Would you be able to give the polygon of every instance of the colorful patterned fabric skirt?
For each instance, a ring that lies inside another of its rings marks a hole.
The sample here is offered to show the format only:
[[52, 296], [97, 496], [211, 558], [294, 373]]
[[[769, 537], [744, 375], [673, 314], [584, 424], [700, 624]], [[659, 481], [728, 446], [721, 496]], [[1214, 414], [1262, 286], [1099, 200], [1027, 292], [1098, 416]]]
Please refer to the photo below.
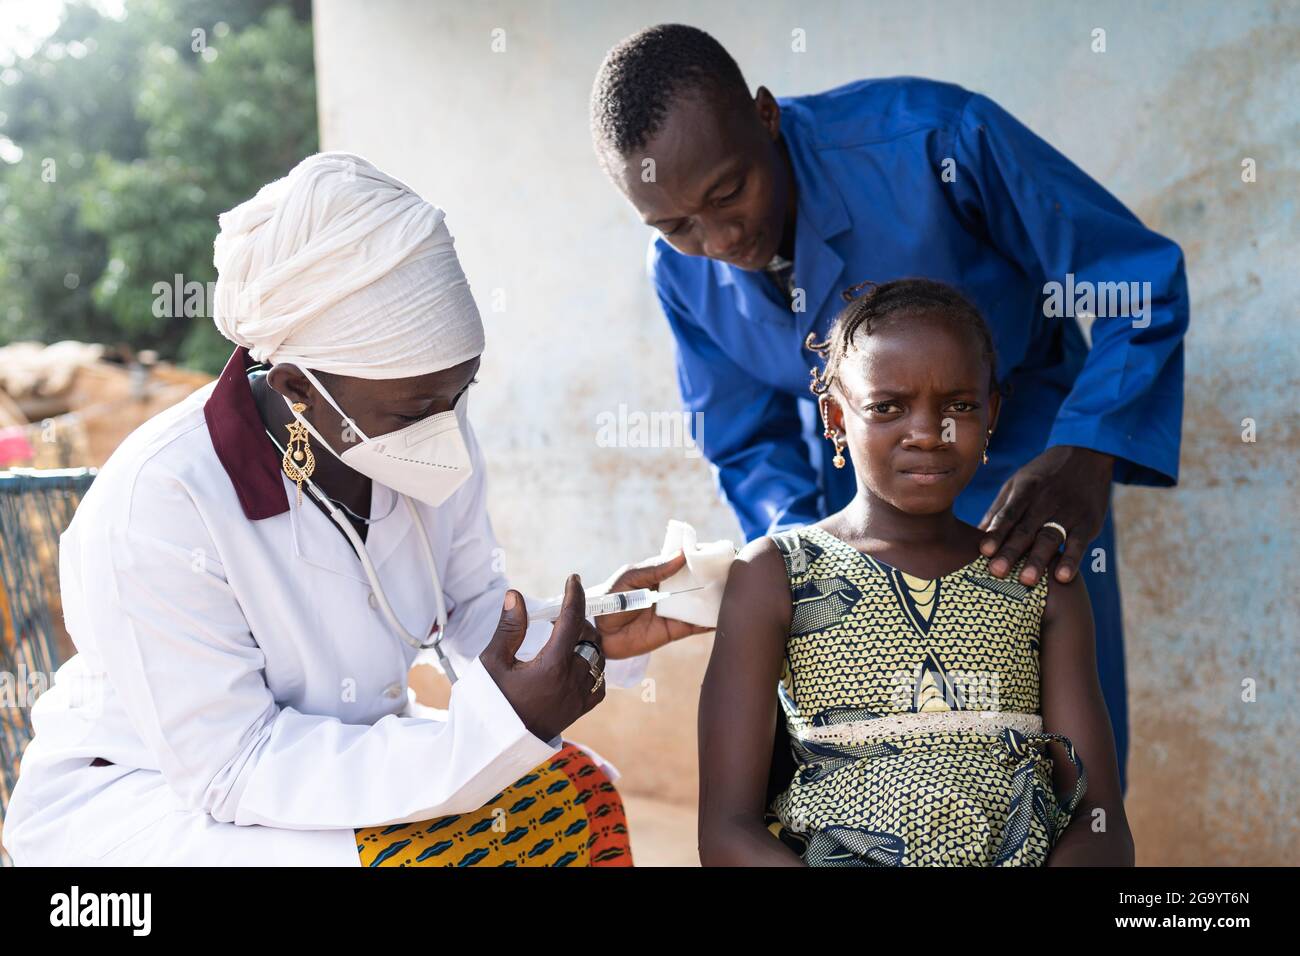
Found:
[[580, 748], [568, 742], [554, 757], [498, 794], [477, 811], [412, 823], [356, 829], [358, 851], [362, 866], [633, 866], [622, 799], [606, 773]]

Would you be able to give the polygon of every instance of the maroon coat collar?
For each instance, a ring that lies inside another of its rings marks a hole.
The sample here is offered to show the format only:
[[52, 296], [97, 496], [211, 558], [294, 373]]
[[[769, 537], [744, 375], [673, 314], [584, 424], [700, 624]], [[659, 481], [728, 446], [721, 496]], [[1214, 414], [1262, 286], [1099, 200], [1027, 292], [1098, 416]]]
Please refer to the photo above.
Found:
[[203, 408], [215, 452], [233, 485], [245, 515], [249, 520], [261, 520], [289, 511], [289, 500], [281, 478], [281, 461], [266, 436], [265, 427], [256, 406], [247, 377], [247, 370], [254, 365], [246, 347], [236, 347]]

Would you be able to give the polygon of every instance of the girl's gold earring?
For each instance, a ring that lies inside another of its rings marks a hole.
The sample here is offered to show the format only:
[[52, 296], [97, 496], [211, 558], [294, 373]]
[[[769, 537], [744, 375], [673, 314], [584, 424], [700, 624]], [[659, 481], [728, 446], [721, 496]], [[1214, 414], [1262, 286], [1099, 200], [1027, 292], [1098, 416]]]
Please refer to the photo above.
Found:
[[[289, 443], [282, 460], [282, 467], [286, 476], [297, 485], [297, 503], [301, 506], [303, 481], [310, 478], [314, 472], [315, 464], [314, 455], [308, 443], [308, 434], [305, 424], [296, 421], [288, 423]], [[294, 413], [301, 414], [307, 407], [302, 403], [296, 403], [291, 406]]]
[[982, 460], [983, 464], [987, 464], [989, 460], [988, 455], [988, 450], [989, 442], [991, 438], [991, 429], [986, 436], [986, 443], [984, 451]]
[[[842, 449], [844, 445], [843, 439], [837, 436], [835, 432], [831, 427], [829, 423], [829, 419], [824, 406], [822, 408], [822, 419], [824, 427], [824, 438], [833, 442], [836, 453], [832, 460], [833, 465], [837, 468], [843, 468], [845, 463], [842, 453]], [[814, 368], [814, 377], [816, 372]]]

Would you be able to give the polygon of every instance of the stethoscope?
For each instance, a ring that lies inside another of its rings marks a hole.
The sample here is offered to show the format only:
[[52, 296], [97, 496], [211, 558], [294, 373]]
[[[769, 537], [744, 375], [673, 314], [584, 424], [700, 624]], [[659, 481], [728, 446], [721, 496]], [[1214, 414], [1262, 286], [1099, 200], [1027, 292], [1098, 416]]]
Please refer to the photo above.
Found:
[[[360, 560], [382, 614], [392, 632], [417, 650], [434, 650], [440, 665], [451, 683], [455, 683], [457, 679], [455, 672], [440, 643], [448, 620], [443, 594], [429, 537], [415, 505], [409, 496], [393, 491], [406, 505], [418, 533], [425, 558], [428, 565], [436, 603], [436, 620], [428, 642], [423, 641], [405, 629], [392, 610], [364, 543], [337, 503], [317, 487], [309, 477], [305, 481], [309, 492], [326, 510], [351, 543]], [[286, 450], [267, 429], [267, 436], [283, 455]]]

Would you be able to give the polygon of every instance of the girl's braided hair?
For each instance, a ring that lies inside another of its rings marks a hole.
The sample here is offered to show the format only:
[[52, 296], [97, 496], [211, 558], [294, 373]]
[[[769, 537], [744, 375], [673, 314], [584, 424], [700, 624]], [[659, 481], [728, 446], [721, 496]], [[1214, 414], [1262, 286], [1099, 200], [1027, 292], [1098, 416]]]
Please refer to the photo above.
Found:
[[971, 330], [981, 345], [983, 357], [990, 369], [990, 392], [998, 391], [995, 352], [991, 333], [978, 308], [955, 288], [942, 282], [920, 278], [906, 278], [878, 284], [870, 281], [859, 283], [840, 294], [847, 303], [834, 321], [825, 341], [818, 343], [814, 332], [805, 339], [805, 347], [819, 355], [825, 363], [825, 370], [819, 374], [815, 367], [811, 369], [811, 392], [820, 397], [837, 381], [840, 364], [853, 345], [859, 332], [869, 335], [886, 319], [909, 312], [924, 312], [942, 316], [954, 325]]

